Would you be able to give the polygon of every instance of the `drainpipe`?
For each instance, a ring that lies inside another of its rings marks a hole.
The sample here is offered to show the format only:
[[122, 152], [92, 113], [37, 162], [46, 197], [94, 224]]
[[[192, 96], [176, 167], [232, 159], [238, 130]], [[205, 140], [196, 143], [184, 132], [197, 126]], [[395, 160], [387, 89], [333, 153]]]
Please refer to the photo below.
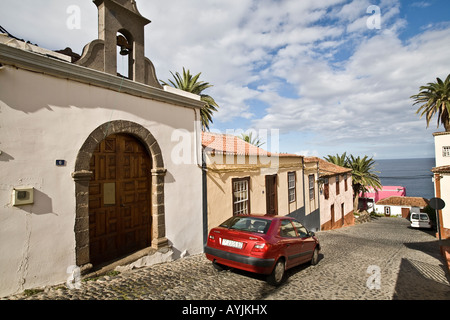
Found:
[[305, 171], [306, 167], [305, 166], [304, 157], [302, 157], [302, 180], [303, 198], [303, 212], [306, 218], [306, 194], [305, 177]]
[[202, 165], [199, 158], [198, 151], [199, 145], [201, 149], [202, 143], [202, 134], [200, 129], [200, 133], [199, 134], [198, 125], [198, 121], [199, 121], [196, 108], [195, 110], [194, 108], [194, 116], [195, 120], [194, 125], [194, 161], [196, 165], [200, 168], [202, 168]]
[[[195, 155], [194, 157], [196, 165], [202, 170], [202, 212], [203, 234], [203, 245], [205, 246], [207, 242], [208, 232], [207, 194], [207, 172], [205, 155], [203, 151], [202, 142], [202, 131], [198, 132], [199, 126], [202, 124], [198, 125], [199, 121], [198, 117], [197, 110], [194, 109], [195, 119], [194, 132], [195, 138], [194, 145]], [[198, 156], [199, 148], [201, 152], [201, 157]]]

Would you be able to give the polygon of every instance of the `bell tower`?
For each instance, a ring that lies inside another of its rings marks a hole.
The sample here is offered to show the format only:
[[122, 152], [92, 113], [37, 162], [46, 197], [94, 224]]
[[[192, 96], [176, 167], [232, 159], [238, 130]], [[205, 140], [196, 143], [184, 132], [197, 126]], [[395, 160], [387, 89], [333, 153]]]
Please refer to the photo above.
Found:
[[127, 60], [128, 74], [123, 74], [124, 77], [134, 81], [160, 88], [162, 87], [157, 80], [153, 64], [149, 59], [145, 57], [145, 44], [144, 29], [151, 21], [142, 16], [138, 11], [135, 0], [92, 0], [98, 9], [98, 40], [95, 40], [85, 46], [81, 59], [75, 63], [83, 66], [114, 75], [118, 74], [117, 65], [118, 55], [124, 56]]

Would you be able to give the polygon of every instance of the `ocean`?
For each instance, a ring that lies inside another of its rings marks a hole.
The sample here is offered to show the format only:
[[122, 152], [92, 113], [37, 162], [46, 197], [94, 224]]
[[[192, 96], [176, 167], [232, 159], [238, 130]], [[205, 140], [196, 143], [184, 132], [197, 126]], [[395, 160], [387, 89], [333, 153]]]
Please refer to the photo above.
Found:
[[379, 171], [378, 175], [383, 186], [402, 186], [406, 188], [406, 196], [413, 197], [423, 197], [427, 199], [434, 198], [434, 184], [432, 180], [433, 175], [431, 170], [435, 165], [435, 158], [422, 158], [418, 159], [407, 159], [375, 160], [374, 171]]

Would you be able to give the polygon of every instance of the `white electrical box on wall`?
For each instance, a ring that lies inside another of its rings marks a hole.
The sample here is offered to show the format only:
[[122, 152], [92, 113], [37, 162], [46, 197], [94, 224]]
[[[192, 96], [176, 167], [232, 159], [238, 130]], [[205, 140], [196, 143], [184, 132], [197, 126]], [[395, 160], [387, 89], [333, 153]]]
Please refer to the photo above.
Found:
[[34, 188], [32, 187], [17, 187], [13, 189], [13, 196], [12, 194], [13, 202], [13, 206], [19, 206], [33, 204], [34, 202]]

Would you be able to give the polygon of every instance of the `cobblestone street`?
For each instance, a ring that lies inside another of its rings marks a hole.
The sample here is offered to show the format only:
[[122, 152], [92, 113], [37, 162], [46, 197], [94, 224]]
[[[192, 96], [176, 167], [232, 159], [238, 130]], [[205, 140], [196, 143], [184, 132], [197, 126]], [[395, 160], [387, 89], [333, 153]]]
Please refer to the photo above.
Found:
[[95, 280], [83, 281], [80, 290], [68, 290], [64, 284], [29, 296], [19, 295], [6, 298], [12, 300], [28, 299], [35, 300], [205, 300], [342, 300], [408, 300], [412, 299], [429, 300], [450, 300], [450, 287], [442, 256], [439, 251], [438, 241], [428, 231], [410, 229], [408, 221], [398, 218], [376, 218], [372, 222], [336, 230], [316, 233], [322, 246], [319, 264], [315, 266], [305, 265], [290, 270], [285, 283], [277, 288], [267, 285], [264, 277], [236, 270], [217, 272], [203, 254], [189, 257], [171, 262], [109, 276], [103, 276]]

